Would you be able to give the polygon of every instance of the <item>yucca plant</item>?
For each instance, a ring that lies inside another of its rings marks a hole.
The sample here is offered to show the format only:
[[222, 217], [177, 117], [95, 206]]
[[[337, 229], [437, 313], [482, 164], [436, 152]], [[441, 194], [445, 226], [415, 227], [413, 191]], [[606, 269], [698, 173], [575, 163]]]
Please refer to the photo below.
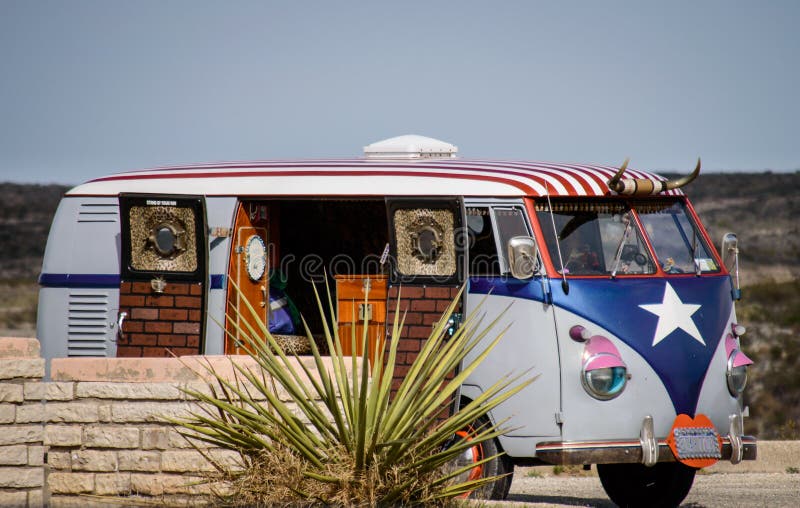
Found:
[[[433, 330], [395, 394], [391, 388], [399, 338], [404, 319], [397, 309], [387, 351], [378, 350], [371, 365], [367, 358], [366, 333], [343, 338], [323, 320], [324, 337], [332, 359], [327, 367], [304, 321], [316, 369], [310, 369], [302, 362], [292, 362], [264, 325], [245, 325], [237, 332], [258, 368], [253, 370], [233, 362], [235, 376], [226, 378], [209, 366], [211, 393], [185, 390], [206, 408], [177, 423], [183, 435], [240, 453], [244, 467], [230, 470], [218, 465], [219, 475], [232, 486], [233, 495], [226, 499], [232, 504], [251, 505], [284, 503], [384, 505], [409, 504], [444, 504], [485, 487], [499, 478], [470, 474], [472, 470], [498, 457], [486, 457], [461, 466], [456, 459], [470, 449], [503, 434], [502, 423], [474, 426], [492, 409], [532, 382], [517, 376], [500, 379], [477, 398], [449, 417], [441, 418], [463, 382], [502, 337], [504, 329], [491, 340], [487, 336], [498, 321], [481, 328], [479, 319], [469, 318], [451, 337], [447, 332], [448, 320], [461, 296], [460, 292]], [[341, 339], [351, 340], [352, 351], [363, 351], [361, 358], [342, 356]], [[466, 366], [461, 361], [486, 338], [489, 345]], [[328, 290], [329, 315], [335, 316], [335, 309]], [[318, 304], [324, 316], [323, 306], [315, 288]], [[296, 411], [285, 401], [287, 393]]]

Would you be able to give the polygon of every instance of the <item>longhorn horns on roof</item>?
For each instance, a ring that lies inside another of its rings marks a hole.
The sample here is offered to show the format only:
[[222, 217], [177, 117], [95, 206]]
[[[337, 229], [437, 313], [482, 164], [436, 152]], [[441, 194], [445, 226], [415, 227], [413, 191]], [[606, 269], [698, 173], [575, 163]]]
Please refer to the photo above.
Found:
[[666, 191], [680, 188], [691, 182], [698, 176], [701, 166], [701, 161], [699, 157], [694, 170], [689, 174], [676, 180], [658, 181], [636, 178], [622, 178], [627, 168], [629, 161], [627, 157], [615, 175], [607, 181], [609, 189], [623, 195], [636, 196], [654, 195]]

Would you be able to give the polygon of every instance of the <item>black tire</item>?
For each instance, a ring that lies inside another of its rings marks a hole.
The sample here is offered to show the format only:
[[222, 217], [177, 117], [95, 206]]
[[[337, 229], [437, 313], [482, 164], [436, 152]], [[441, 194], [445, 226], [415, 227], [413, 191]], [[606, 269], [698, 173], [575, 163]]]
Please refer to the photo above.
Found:
[[[474, 479], [495, 476], [502, 476], [498, 480], [477, 490], [470, 493], [469, 498], [474, 499], [501, 500], [506, 498], [510, 489], [514, 466], [508, 456], [504, 454], [494, 458], [488, 462], [476, 467], [473, 471], [466, 475], [463, 479]], [[459, 461], [461, 465], [479, 461], [486, 457], [493, 457], [503, 452], [496, 438], [477, 444], [471, 448]], [[467, 440], [471, 429], [465, 429], [459, 433], [459, 438]], [[487, 422], [483, 419], [479, 419], [471, 428], [482, 428]]]
[[683, 464], [675, 462], [658, 463], [652, 467], [647, 467], [641, 464], [597, 464], [597, 471], [604, 489], [611, 500], [620, 507], [677, 507], [687, 496], [692, 486], [696, 470]]

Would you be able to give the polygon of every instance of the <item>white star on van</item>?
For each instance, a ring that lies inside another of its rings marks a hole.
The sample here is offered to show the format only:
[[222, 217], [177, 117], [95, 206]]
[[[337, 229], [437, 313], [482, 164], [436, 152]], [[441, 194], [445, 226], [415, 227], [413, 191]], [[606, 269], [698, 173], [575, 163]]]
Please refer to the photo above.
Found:
[[655, 346], [677, 329], [682, 329], [705, 347], [705, 343], [699, 330], [691, 317], [701, 306], [697, 304], [687, 304], [683, 303], [671, 285], [666, 282], [662, 303], [658, 304], [654, 304], [638, 305], [643, 309], [659, 317], [652, 345]]

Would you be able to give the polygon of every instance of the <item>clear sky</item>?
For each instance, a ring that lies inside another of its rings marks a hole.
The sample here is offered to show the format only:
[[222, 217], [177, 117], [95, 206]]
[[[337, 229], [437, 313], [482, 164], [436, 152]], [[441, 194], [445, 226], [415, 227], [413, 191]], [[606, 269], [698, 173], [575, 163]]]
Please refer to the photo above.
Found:
[[293, 2], [245, 1], [54, 1], [0, 0], [0, 181], [76, 183], [113, 172], [167, 164], [229, 160], [360, 155], [363, 145], [392, 136], [414, 132], [457, 144], [463, 156], [618, 164], [629, 155], [632, 167], [662, 171], [689, 171], [700, 155], [707, 171], [800, 169], [800, 1], [518, 1]]

